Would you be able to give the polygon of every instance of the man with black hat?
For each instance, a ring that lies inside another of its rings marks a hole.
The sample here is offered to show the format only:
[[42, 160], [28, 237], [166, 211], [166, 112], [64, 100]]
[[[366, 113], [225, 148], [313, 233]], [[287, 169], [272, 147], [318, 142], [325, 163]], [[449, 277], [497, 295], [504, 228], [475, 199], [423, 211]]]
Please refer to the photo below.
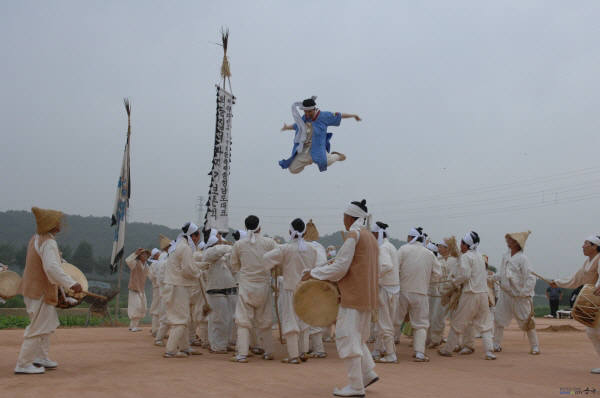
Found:
[[[337, 152], [330, 153], [330, 140], [333, 134], [327, 132], [327, 127], [332, 126], [339, 126], [342, 118], [354, 118], [357, 122], [362, 120], [357, 114], [333, 113], [319, 110], [316, 105], [315, 96], [300, 102], [295, 102], [292, 106], [292, 113], [295, 123], [291, 125], [284, 124], [281, 130], [295, 130], [294, 144], [291, 156], [287, 159], [281, 160], [278, 164], [284, 169], [288, 169], [293, 174], [299, 173], [307, 166], [313, 163], [317, 164], [321, 172], [326, 171], [328, 166], [337, 161], [342, 161], [347, 158], [344, 154]], [[304, 116], [300, 117], [297, 107], [304, 111]]]

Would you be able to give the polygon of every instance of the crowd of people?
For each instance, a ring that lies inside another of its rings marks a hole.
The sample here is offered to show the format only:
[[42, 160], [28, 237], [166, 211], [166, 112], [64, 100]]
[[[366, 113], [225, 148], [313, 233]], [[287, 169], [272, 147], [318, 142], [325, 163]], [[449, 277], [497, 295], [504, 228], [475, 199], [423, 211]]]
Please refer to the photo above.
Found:
[[[469, 231], [458, 241], [452, 235], [436, 243], [420, 228], [412, 228], [406, 236], [407, 243], [397, 249], [388, 238], [388, 225], [383, 221], [372, 222], [366, 200], [351, 202], [343, 212], [344, 241], [339, 250], [319, 244], [315, 224], [298, 218], [290, 222], [288, 243], [279, 242], [263, 234], [260, 219], [252, 214], [245, 219], [245, 228], [232, 234], [235, 242], [228, 241], [215, 229], [204, 230], [191, 222], [186, 223], [174, 241], [161, 235], [159, 247], [151, 250], [138, 249], [126, 258], [130, 272], [128, 310], [130, 332], [141, 332], [140, 323], [147, 313], [146, 278], [150, 279], [153, 291], [150, 309], [154, 345], [164, 346], [164, 358], [185, 358], [201, 354], [199, 347], [215, 354], [233, 353], [229, 361], [246, 364], [253, 355], [263, 360], [274, 360], [274, 306], [281, 340], [286, 345], [287, 357], [280, 359], [284, 364], [296, 364], [328, 356], [323, 342], [332, 337], [332, 328], [309, 325], [300, 318], [293, 307], [294, 293], [301, 283], [312, 279], [334, 282], [339, 290], [339, 309], [335, 326], [335, 342], [338, 356], [347, 364], [348, 386], [334, 389], [335, 396], [364, 396], [366, 388], [379, 380], [374, 364], [398, 363], [396, 345], [403, 329], [412, 336], [413, 362], [428, 362], [427, 348], [444, 356], [469, 355], [475, 352], [475, 338], [481, 337], [483, 359], [494, 361], [502, 350], [503, 332], [513, 318], [528, 337], [531, 355], [540, 355], [540, 344], [536, 333], [532, 299], [536, 280], [524, 249], [530, 232], [507, 233], [505, 237], [507, 248], [497, 273], [488, 270], [487, 257], [478, 250], [480, 238], [477, 232]], [[33, 208], [38, 230], [29, 243], [21, 290], [32, 322], [26, 329], [15, 373], [43, 373], [45, 369], [59, 366], [48, 357], [50, 335], [59, 325], [55, 307], [58, 287], [78, 291], [82, 288], [59, 268], [61, 260], [54, 235], [60, 231], [62, 212]], [[573, 288], [585, 284], [595, 284], [595, 295], [600, 295], [599, 281], [600, 237], [593, 235], [584, 241], [585, 264], [572, 278], [551, 281], [551, 287]], [[587, 328], [589, 338], [600, 356], [600, 328]]]

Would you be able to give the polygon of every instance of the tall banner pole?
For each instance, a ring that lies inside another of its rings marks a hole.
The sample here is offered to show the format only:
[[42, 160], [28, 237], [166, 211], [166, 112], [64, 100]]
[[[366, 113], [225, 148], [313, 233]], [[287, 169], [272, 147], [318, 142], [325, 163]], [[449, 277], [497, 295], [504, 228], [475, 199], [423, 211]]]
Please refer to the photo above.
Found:
[[116, 272], [118, 267], [118, 291], [115, 303], [115, 316], [118, 322], [120, 311], [121, 281], [123, 264], [127, 212], [131, 195], [130, 160], [131, 108], [129, 99], [125, 98], [124, 103], [127, 114], [128, 120], [127, 138], [123, 158], [116, 194], [115, 203], [111, 219], [111, 226], [115, 227], [113, 238], [113, 246], [111, 258], [111, 273]]

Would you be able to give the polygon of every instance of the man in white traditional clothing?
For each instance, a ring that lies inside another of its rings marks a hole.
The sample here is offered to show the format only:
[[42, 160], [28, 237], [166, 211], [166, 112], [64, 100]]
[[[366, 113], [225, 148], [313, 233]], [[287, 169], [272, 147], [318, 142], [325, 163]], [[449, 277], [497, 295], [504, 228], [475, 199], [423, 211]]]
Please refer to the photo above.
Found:
[[382, 222], [378, 221], [372, 227], [372, 233], [377, 238], [379, 249], [379, 306], [377, 320], [377, 327], [376, 346], [378, 349], [374, 356], [375, 362], [382, 363], [397, 363], [397, 359], [394, 340], [395, 334], [395, 321], [397, 317], [400, 289], [399, 270], [397, 256], [397, 250], [391, 243], [388, 238], [387, 231], [388, 225]]
[[452, 317], [451, 326], [446, 345], [437, 352], [443, 356], [454, 356], [452, 351], [459, 343], [460, 339], [471, 325], [477, 331], [481, 334], [484, 347], [486, 360], [494, 360], [492, 335], [493, 323], [488, 303], [487, 273], [482, 255], [477, 251], [480, 241], [479, 235], [474, 231], [469, 231], [461, 241], [461, 254], [459, 273], [451, 280], [452, 286], [462, 286], [462, 291], [457, 308]]
[[428, 292], [430, 283], [438, 281], [442, 274], [441, 266], [432, 252], [423, 246], [424, 237], [421, 228], [412, 228], [407, 237], [407, 243], [398, 249], [398, 257], [400, 284], [398, 319], [404, 319], [407, 313], [409, 314], [410, 324], [413, 330], [413, 345], [414, 353], [413, 357], [415, 362], [429, 362], [429, 357], [425, 355], [425, 347], [429, 322], [429, 303]]
[[166, 347], [165, 358], [184, 358], [190, 355], [199, 355], [199, 352], [190, 348], [188, 329], [191, 317], [191, 295], [200, 278], [200, 270], [194, 265], [193, 254], [196, 250], [197, 245], [201, 238], [198, 226], [191, 222], [185, 224], [182, 228], [182, 232], [178, 237], [175, 244], [175, 249], [168, 257], [164, 281], [167, 323], [169, 327], [169, 336]]
[[150, 308], [150, 312], [152, 319], [151, 334], [155, 337], [159, 327], [159, 317], [160, 295], [159, 291], [158, 270], [159, 257], [162, 251], [157, 248], [153, 248], [150, 255], [150, 259], [148, 261], [150, 264], [148, 275], [148, 279], [150, 279], [152, 286], [152, 299]]
[[[309, 326], [309, 351], [307, 357], [320, 359], [328, 357], [323, 342], [323, 334], [329, 332], [329, 328], [317, 327]], [[319, 236], [318, 229], [311, 218], [306, 225], [306, 231], [304, 235], [304, 239], [307, 244], [311, 245], [316, 249], [317, 255], [315, 266], [325, 264], [328, 260], [326, 249], [318, 242]]]
[[[600, 270], [600, 234], [595, 234], [587, 237], [582, 246], [583, 254], [587, 257], [582, 267], [570, 278], [557, 279], [552, 281], [551, 286], [565, 288], [573, 289], [583, 285], [589, 284], [594, 285], [595, 289], [593, 293], [596, 296], [600, 296], [600, 280], [599, 276]], [[597, 354], [600, 356], [600, 326], [595, 328], [586, 327], [586, 332], [588, 337], [592, 343]], [[600, 374], [600, 368], [595, 368], [591, 369], [591, 374]]]
[[504, 329], [509, 325], [514, 316], [520, 329], [526, 332], [530, 345], [530, 354], [535, 355], [540, 354], [539, 342], [535, 327], [533, 302], [534, 290], [537, 279], [531, 272], [531, 265], [524, 251], [526, 241], [531, 232], [507, 233], [505, 238], [509, 251], [503, 255], [499, 273], [490, 277], [501, 284], [498, 302], [495, 311], [494, 352], [500, 352]]
[[82, 287], [63, 271], [58, 246], [54, 236], [60, 232], [64, 214], [61, 211], [42, 209], [33, 206], [32, 211], [36, 220], [36, 233], [30, 240], [27, 247], [26, 263], [19, 291], [23, 296], [30, 322], [24, 333], [24, 339], [14, 372], [18, 374], [37, 374], [44, 373], [46, 369], [55, 369], [59, 364], [49, 359], [49, 337], [59, 325], [59, 321], [55, 306], [58, 302], [58, 288], [70, 289], [77, 293], [82, 291]]
[[366, 388], [380, 379], [374, 371], [375, 365], [366, 343], [369, 337], [372, 313], [378, 309], [378, 266], [379, 248], [376, 240], [370, 231], [370, 217], [365, 199], [351, 203], [344, 212], [344, 227], [349, 232], [334, 261], [327, 265], [315, 268], [303, 276], [303, 281], [312, 278], [337, 282], [341, 294], [341, 298], [336, 326], [336, 345], [340, 359], [346, 361], [349, 384], [341, 389], [335, 388], [334, 395], [345, 397], [364, 397]]
[[458, 259], [459, 255], [455, 237], [445, 239], [437, 245], [439, 255], [438, 260], [441, 266], [442, 274], [438, 283], [430, 283], [429, 295], [430, 313], [430, 327], [428, 333], [428, 348], [435, 348], [439, 346], [443, 340], [446, 318], [449, 314], [447, 305], [442, 305], [441, 297], [446, 291], [450, 287], [447, 281], [458, 272]]
[[279, 295], [279, 313], [281, 320], [282, 334], [286, 341], [288, 357], [282, 360], [283, 363], [294, 364], [300, 364], [301, 360], [306, 361], [309, 348], [309, 325], [300, 320], [294, 310], [293, 301], [294, 292], [302, 277], [304, 271], [313, 269], [316, 265], [317, 257], [317, 251], [311, 244], [307, 244], [303, 238], [306, 231], [306, 225], [302, 219], [298, 218], [292, 221], [289, 230], [290, 242], [279, 246], [263, 255], [268, 269], [279, 267], [283, 278], [283, 285]]
[[156, 277], [159, 287], [159, 305], [158, 309], [159, 315], [159, 326], [156, 333], [154, 344], [158, 346], [165, 346], [163, 341], [168, 329], [168, 325], [166, 317], [166, 309], [165, 286], [164, 282], [166, 266], [170, 248], [175, 246], [175, 242], [160, 234], [159, 243], [159, 247], [161, 251], [157, 262], [153, 266]]
[[135, 252], [128, 256], [125, 261], [130, 270], [130, 277], [128, 287], [128, 316], [130, 320], [129, 331], [134, 332], [138, 332], [142, 330], [139, 326], [141, 320], [145, 317], [147, 309], [147, 301], [145, 293], [145, 284], [149, 271], [149, 267], [145, 264], [150, 256], [150, 251], [139, 247]]
[[446, 259], [437, 255], [443, 251], [448, 253], [446, 243], [437, 244], [433, 242], [429, 242], [426, 247], [434, 254], [440, 263], [441, 275], [438, 280], [430, 282], [428, 291], [429, 301], [429, 322], [430, 324], [427, 335], [427, 348], [434, 348], [441, 344], [444, 332], [447, 307], [442, 305], [441, 301], [442, 295], [442, 290], [444, 282], [448, 278], [448, 274], [446, 264]]
[[247, 363], [250, 340], [250, 331], [255, 325], [258, 330], [258, 338], [262, 340], [264, 352], [262, 358], [266, 360], [273, 360], [273, 342], [271, 330], [273, 322], [271, 284], [271, 276], [264, 260], [264, 254], [277, 247], [277, 243], [272, 239], [261, 235], [261, 227], [259, 218], [251, 214], [244, 220], [248, 236], [236, 242], [233, 247], [231, 254], [231, 270], [239, 274], [238, 300], [235, 313], [235, 320], [237, 327], [237, 355], [232, 358], [232, 362]]
[[230, 259], [232, 247], [230, 243], [222, 239], [221, 234], [215, 229], [210, 229], [206, 239], [203, 254], [203, 261], [209, 264], [207, 272], [207, 299], [212, 310], [208, 317], [208, 332], [210, 348], [210, 352], [223, 354], [228, 352], [228, 348], [232, 340], [232, 331], [234, 323], [234, 313], [237, 300], [237, 291], [236, 282], [230, 269]]

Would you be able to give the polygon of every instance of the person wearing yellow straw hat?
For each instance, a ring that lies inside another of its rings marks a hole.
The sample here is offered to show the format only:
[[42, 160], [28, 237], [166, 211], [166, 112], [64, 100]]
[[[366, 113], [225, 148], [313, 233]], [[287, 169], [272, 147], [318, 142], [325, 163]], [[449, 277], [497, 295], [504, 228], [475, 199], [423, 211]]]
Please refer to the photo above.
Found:
[[532, 299], [537, 278], [531, 274], [531, 265], [528, 258], [524, 253], [525, 245], [531, 231], [508, 233], [504, 237], [509, 250], [502, 257], [499, 273], [490, 277], [500, 285], [499, 298], [495, 310], [494, 351], [500, 353], [504, 330], [509, 324], [514, 316], [520, 329], [526, 332], [530, 346], [530, 354], [535, 355], [540, 354], [539, 342], [536, 334]]
[[45, 369], [54, 369], [59, 365], [48, 358], [49, 344], [49, 337], [59, 325], [58, 317], [55, 306], [58, 302], [58, 288], [60, 287], [78, 292], [82, 292], [82, 287], [63, 271], [61, 264], [61, 259], [55, 235], [60, 232], [64, 215], [61, 211], [32, 207], [36, 222], [36, 232], [28, 243], [25, 268], [19, 291], [23, 296], [30, 322], [25, 330], [23, 342], [14, 372], [18, 374], [35, 374], [44, 373]]
[[316, 266], [317, 256], [317, 250], [310, 244], [304, 241], [304, 235], [307, 231], [304, 221], [298, 217], [291, 222], [289, 231], [290, 237], [290, 242], [279, 246], [263, 255], [267, 268], [271, 269], [277, 266], [281, 267], [282, 279], [282, 287], [279, 297], [279, 314], [281, 318], [282, 334], [285, 337], [288, 355], [282, 362], [290, 364], [300, 364], [301, 360], [306, 361], [309, 348], [309, 326], [298, 317], [294, 309], [293, 302], [294, 292], [298, 285], [305, 270], [310, 270]]
[[348, 232], [345, 241], [334, 261], [329, 264], [317, 267], [304, 274], [301, 280], [316, 279], [337, 282], [341, 297], [336, 324], [336, 345], [339, 356], [346, 364], [349, 384], [340, 389], [335, 388], [333, 395], [345, 397], [364, 397], [366, 388], [380, 379], [374, 371], [375, 365], [366, 343], [369, 338], [372, 314], [378, 307], [378, 289], [379, 271], [378, 267], [379, 247], [370, 230], [371, 216], [366, 205], [366, 200], [351, 202], [344, 212], [343, 219], [344, 227]]
[[496, 357], [493, 352], [492, 330], [494, 326], [488, 304], [487, 273], [482, 255], [477, 251], [480, 241], [479, 235], [474, 231], [469, 231], [461, 241], [461, 247], [460, 272], [451, 280], [451, 284], [455, 287], [462, 285], [462, 292], [456, 309], [452, 317], [450, 331], [445, 345], [437, 352], [443, 356], [452, 356], [454, 349], [470, 327], [481, 334], [484, 347], [486, 360], [495, 360]]
[[136, 332], [143, 330], [137, 326], [139, 326], [141, 320], [145, 317], [147, 310], [147, 301], [145, 293], [145, 285], [149, 270], [149, 266], [146, 264], [151, 254], [147, 249], [139, 248], [124, 260], [130, 269], [130, 277], [128, 287], [128, 316], [130, 320], [129, 331]]
[[[569, 278], [556, 279], [551, 281], [551, 286], [565, 288], [573, 289], [583, 285], [589, 284], [594, 285], [595, 289], [593, 293], [596, 296], [600, 296], [600, 234], [594, 234], [586, 238], [582, 246], [583, 254], [587, 257], [583, 265], [574, 275]], [[597, 354], [600, 356], [600, 327], [592, 328], [586, 326], [586, 332], [588, 337], [592, 343]], [[600, 368], [595, 368], [591, 370], [591, 374], [600, 374]]]
[[401, 246], [397, 252], [398, 258], [400, 282], [399, 306], [398, 315], [401, 320], [409, 313], [410, 322], [414, 335], [413, 339], [414, 361], [419, 362], [428, 362], [430, 358], [425, 355], [426, 338], [429, 325], [429, 301], [428, 294], [430, 282], [439, 280], [442, 274], [441, 266], [434, 254], [423, 245], [425, 238], [421, 228], [412, 228], [407, 237], [408, 244]]

